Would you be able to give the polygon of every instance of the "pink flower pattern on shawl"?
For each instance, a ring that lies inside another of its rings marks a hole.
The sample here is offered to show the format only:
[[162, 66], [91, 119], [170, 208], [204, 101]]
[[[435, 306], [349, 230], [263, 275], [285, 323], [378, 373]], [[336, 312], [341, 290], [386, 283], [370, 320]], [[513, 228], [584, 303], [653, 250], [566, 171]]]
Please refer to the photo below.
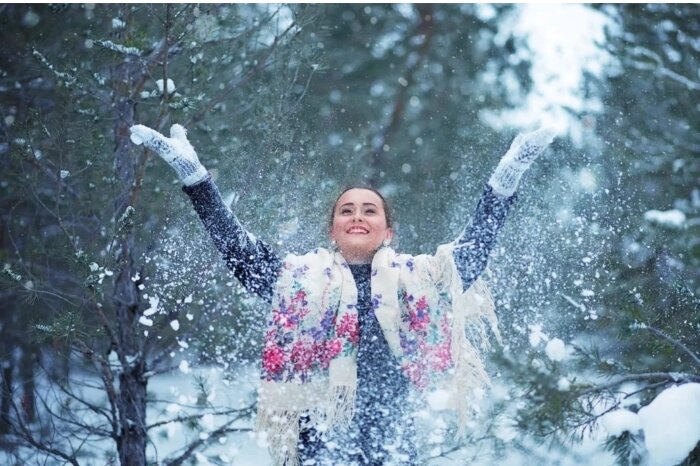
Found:
[[318, 356], [319, 364], [322, 369], [326, 369], [330, 366], [330, 361], [340, 353], [342, 349], [341, 339], [335, 338], [334, 339], [328, 340], [322, 342], [316, 343], [315, 352]]
[[282, 371], [286, 363], [286, 355], [284, 349], [274, 345], [266, 345], [263, 351], [262, 362], [264, 371], [268, 374], [274, 376]]
[[298, 290], [287, 306], [283, 299], [278, 309], [273, 310], [273, 319], [276, 325], [280, 326], [288, 330], [293, 330], [299, 325], [301, 321], [308, 313], [306, 297], [306, 292], [303, 290]]
[[[332, 360], [338, 357], [353, 357], [359, 344], [360, 332], [357, 312], [351, 304], [341, 313], [334, 300], [325, 301], [330, 305], [321, 312], [317, 310], [314, 319], [304, 319], [311, 314], [309, 300], [315, 305], [317, 298], [309, 298], [305, 285], [309, 267], [287, 268], [291, 274], [287, 283], [287, 292], [280, 295], [273, 310], [265, 341], [262, 379], [270, 381], [298, 381], [303, 383], [313, 377], [314, 372], [327, 370]], [[451, 331], [450, 296], [433, 288], [417, 288], [411, 293], [401, 287], [398, 291], [400, 314], [399, 342], [402, 353], [402, 368], [412, 384], [419, 389], [428, 388], [434, 379], [454, 368], [454, 362], [451, 345]], [[391, 267], [400, 268], [410, 275], [415, 274], [415, 263], [410, 259], [405, 262], [392, 262]], [[332, 271], [326, 268], [323, 272], [326, 290], [332, 289]], [[372, 311], [376, 310], [384, 298], [379, 293], [372, 296]]]
[[323, 312], [316, 325], [309, 326], [304, 319], [310, 314], [308, 294], [301, 284], [309, 267], [292, 268], [291, 294], [281, 297], [273, 309], [265, 339], [262, 361], [262, 379], [269, 381], [291, 381], [296, 379], [302, 382], [307, 380], [315, 370], [327, 370], [332, 360], [344, 351], [343, 341], [351, 348], [359, 343], [359, 329], [356, 312], [350, 312], [337, 320], [337, 309], [331, 306]]
[[337, 335], [340, 337], [346, 337], [352, 344], [357, 345], [359, 342], [360, 335], [359, 330], [358, 317], [357, 313], [348, 313], [342, 316], [340, 323], [337, 328]]
[[426, 297], [422, 296], [415, 304], [415, 306], [409, 308], [409, 319], [410, 323], [409, 326], [410, 330], [418, 332], [425, 330], [430, 323], [430, 319], [429, 310], [427, 304]]
[[310, 370], [315, 359], [316, 359], [315, 348], [312, 342], [307, 339], [302, 339], [295, 342], [292, 347], [291, 354], [291, 360], [294, 370], [304, 374]]
[[404, 355], [403, 369], [405, 374], [417, 389], [426, 389], [435, 375], [444, 373], [454, 366], [451, 347], [451, 320], [448, 314], [444, 312], [439, 308], [433, 308], [427, 304], [432, 301], [424, 295], [417, 298], [403, 291], [400, 295], [400, 301], [402, 305], [402, 319], [407, 328], [399, 333], [401, 347]]

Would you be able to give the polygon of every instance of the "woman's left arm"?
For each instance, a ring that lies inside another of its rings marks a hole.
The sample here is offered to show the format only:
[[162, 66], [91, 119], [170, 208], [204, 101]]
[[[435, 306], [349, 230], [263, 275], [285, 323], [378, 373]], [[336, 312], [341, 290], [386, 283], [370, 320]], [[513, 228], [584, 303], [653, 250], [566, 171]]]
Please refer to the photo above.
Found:
[[543, 128], [533, 132], [519, 135], [515, 138], [508, 151], [502, 158], [490, 179], [479, 201], [471, 223], [467, 226], [455, 242], [453, 256], [465, 290], [480, 276], [487, 264], [488, 258], [496, 243], [497, 237], [505, 222], [508, 211], [517, 198], [515, 192], [523, 174], [552, 141], [556, 134], [549, 129]]

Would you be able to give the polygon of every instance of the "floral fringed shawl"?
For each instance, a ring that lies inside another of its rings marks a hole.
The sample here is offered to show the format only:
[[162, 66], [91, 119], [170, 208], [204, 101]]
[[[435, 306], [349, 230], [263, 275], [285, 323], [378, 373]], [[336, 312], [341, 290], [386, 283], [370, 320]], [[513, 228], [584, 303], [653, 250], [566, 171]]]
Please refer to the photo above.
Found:
[[[265, 337], [262, 361], [262, 382], [260, 386], [256, 430], [266, 437], [274, 464], [292, 466], [298, 465], [299, 417], [307, 415], [318, 428], [348, 427], [354, 413], [357, 376], [356, 358], [359, 340], [356, 285], [348, 265], [340, 253], [320, 248], [303, 256], [291, 255], [286, 257], [278, 279], [272, 302], [272, 310]], [[481, 358], [482, 351], [488, 347], [487, 332], [489, 326], [498, 339], [497, 322], [490, 292], [482, 281], [478, 280], [465, 291], [453, 259], [453, 244], [440, 246], [435, 256], [397, 254], [390, 248], [384, 247], [377, 251], [372, 262], [371, 280], [372, 306], [390, 348], [414, 387], [426, 396], [438, 390], [442, 399], [446, 397], [450, 408], [456, 411], [461, 428], [467, 423], [473, 391], [490, 383]]]

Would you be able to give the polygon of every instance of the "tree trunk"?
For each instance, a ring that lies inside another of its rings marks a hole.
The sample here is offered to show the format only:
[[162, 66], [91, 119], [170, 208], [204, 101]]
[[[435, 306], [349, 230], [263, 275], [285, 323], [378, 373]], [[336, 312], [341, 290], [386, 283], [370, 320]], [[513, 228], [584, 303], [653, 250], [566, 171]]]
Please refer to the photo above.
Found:
[[[124, 369], [119, 377], [119, 387], [117, 406], [120, 430], [116, 440], [121, 466], [145, 466], [147, 437], [146, 424], [146, 396], [148, 379], [145, 375], [147, 370], [143, 349], [145, 339], [138, 327], [140, 300], [136, 282], [132, 280], [139, 268], [134, 263], [135, 236], [132, 228], [120, 221], [128, 210], [137, 206], [137, 198], [141, 187], [145, 158], [137, 156], [130, 140], [130, 127], [135, 124], [135, 103], [134, 99], [152, 72], [149, 68], [168, 59], [168, 42], [167, 37], [159, 42], [148, 57], [135, 60], [127, 58], [113, 69], [112, 83], [114, 116], [115, 158], [115, 175], [120, 180], [121, 190], [114, 201], [113, 221], [117, 228], [116, 256], [117, 270], [114, 286], [113, 298], [117, 328], [116, 343], [119, 356]], [[122, 29], [117, 32], [118, 39], [123, 41], [126, 29]], [[119, 17], [129, 17], [128, 9]], [[170, 7], [166, 6], [168, 19]]]
[[34, 367], [35, 347], [32, 345], [22, 352], [20, 364], [20, 378], [22, 385], [22, 407], [26, 421], [30, 423], [36, 422], [35, 382], [34, 379]]
[[12, 360], [5, 362], [2, 367], [2, 383], [0, 389], [0, 435], [7, 434], [10, 429], [9, 417], [11, 404], [13, 376], [14, 365], [13, 365]]
[[146, 450], [147, 434], [145, 429], [146, 415], [146, 399], [147, 379], [144, 375], [145, 371], [145, 363], [141, 354], [142, 344], [140, 337], [136, 332], [135, 321], [138, 314], [138, 298], [134, 284], [130, 278], [133, 272], [133, 262], [131, 258], [131, 238], [120, 241], [122, 257], [125, 261], [115, 283], [115, 293], [114, 297], [118, 327], [119, 349], [127, 357], [136, 357], [132, 364], [125, 369], [119, 376], [119, 387], [117, 407], [119, 413], [120, 431], [117, 441], [117, 447], [121, 466], [144, 466], [146, 462]]
[[124, 83], [131, 84], [134, 65], [126, 61], [116, 67], [114, 74], [115, 144], [115, 173], [121, 184], [121, 190], [114, 203], [114, 223], [117, 227], [117, 240], [115, 249], [117, 268], [113, 298], [117, 327], [116, 343], [122, 364], [126, 366], [119, 377], [118, 408], [120, 429], [117, 441], [118, 454], [122, 466], [145, 466], [147, 434], [145, 429], [146, 413], [146, 389], [145, 364], [142, 353], [143, 345], [142, 337], [137, 328], [137, 321], [139, 310], [139, 297], [135, 282], [130, 279], [136, 272], [133, 259], [134, 237], [133, 228], [121, 228], [119, 220], [129, 208], [134, 206], [140, 182], [137, 175], [138, 157], [133, 153], [129, 139], [129, 127], [134, 124], [134, 108], [135, 104], [129, 94], [134, 91], [131, 86], [122, 87]]
[[[146, 462], [146, 445], [147, 437], [145, 429], [147, 380], [144, 376], [145, 368], [142, 351], [142, 338], [136, 327], [139, 308], [139, 297], [135, 282], [130, 279], [136, 274], [133, 259], [134, 238], [132, 230], [119, 232], [117, 264], [119, 272], [115, 281], [114, 300], [118, 331], [118, 340], [119, 351], [123, 356], [137, 358], [120, 375], [118, 407], [121, 430], [117, 442], [121, 466], [144, 466]], [[127, 208], [133, 204], [136, 186], [136, 159], [128, 147], [128, 128], [133, 122], [133, 102], [124, 99], [116, 105], [118, 114], [115, 131], [116, 145], [116, 162], [117, 174], [122, 183], [123, 188], [115, 203], [115, 220], [121, 218]]]
[[144, 369], [142, 363], [136, 365], [133, 369], [122, 373], [119, 378], [120, 386], [118, 403], [117, 404], [121, 421], [121, 430], [117, 445], [121, 466], [144, 466], [146, 462], [146, 447], [147, 437], [145, 427], [146, 397], [147, 380], [143, 377]]

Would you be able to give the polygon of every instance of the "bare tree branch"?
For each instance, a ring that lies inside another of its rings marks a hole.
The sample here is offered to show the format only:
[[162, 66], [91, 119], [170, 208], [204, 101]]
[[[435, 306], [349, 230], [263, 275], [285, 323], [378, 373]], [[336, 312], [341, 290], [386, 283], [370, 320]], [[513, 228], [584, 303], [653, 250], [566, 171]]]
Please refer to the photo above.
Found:
[[255, 404], [248, 407], [240, 409], [229, 409], [220, 411], [204, 412], [186, 416], [180, 416], [167, 420], [154, 423], [147, 426], [146, 429], [149, 430], [175, 422], [186, 422], [192, 420], [199, 419], [206, 415], [222, 416], [236, 413], [240, 416], [249, 415], [254, 408]]
[[700, 358], [681, 342], [675, 339], [661, 331], [655, 328], [645, 324], [646, 325], [640, 325], [634, 328], [649, 331], [658, 337], [670, 343], [675, 346], [683, 352], [686, 353], [697, 366], [700, 367]]
[[652, 71], [656, 74], [667, 77], [681, 84], [685, 85], [688, 90], [700, 90], [700, 82], [695, 81], [671, 70], [664, 64], [662, 58], [655, 52], [645, 47], [637, 46], [632, 49], [632, 55], [640, 57], [645, 57], [651, 59], [654, 63], [645, 62], [633, 59], [627, 61], [628, 64], [637, 69], [642, 70], [648, 70]]
[[683, 382], [700, 382], [700, 376], [688, 374], [663, 372], [651, 372], [647, 373], [630, 374], [618, 377], [608, 383], [588, 388], [579, 393], [580, 396], [586, 395], [608, 390], [627, 382], [633, 382], [646, 381], [672, 383]]
[[13, 398], [11, 398], [11, 405], [15, 415], [13, 416], [12, 423], [16, 433], [20, 435], [22, 440], [23, 440], [33, 448], [39, 451], [46, 453], [51, 456], [61, 459], [74, 466], [80, 466], [74, 454], [76, 453], [70, 454], [46, 444], [46, 442], [37, 440], [27, 426], [22, 420], [22, 415]]
[[[282, 40], [291, 30], [297, 26], [295, 20], [280, 34], [274, 38], [273, 42], [266, 51], [266, 54], [261, 58], [257, 60], [257, 64], [248, 70], [239, 78], [234, 82], [230, 82], [226, 88], [214, 98], [210, 102], [207, 106], [187, 120], [184, 126], [188, 126], [193, 122], [199, 121], [201, 119], [214, 108], [214, 106], [223, 100], [235, 90], [247, 82], [259, 72], [263, 70], [269, 66], [268, 60]], [[295, 34], [299, 34], [298, 30]]]
[[177, 457], [172, 459], [163, 461], [163, 466], [180, 466], [201, 446], [211, 441], [220, 435], [230, 432], [239, 432], [248, 431], [251, 429], [241, 428], [237, 428], [233, 429], [229, 427], [234, 423], [250, 414], [254, 408], [254, 404], [243, 410], [242, 409], [240, 414], [223, 425], [209, 433], [208, 437], [195, 440], [185, 447], [184, 452]]
[[118, 397], [114, 383], [114, 375], [108, 361], [103, 357], [97, 354], [86, 346], [84, 342], [79, 342], [80, 350], [89, 360], [96, 361], [100, 368], [99, 373], [110, 407], [110, 416], [104, 416], [109, 420], [114, 438], [118, 435], [119, 430], [118, 419], [118, 410], [117, 403]]

